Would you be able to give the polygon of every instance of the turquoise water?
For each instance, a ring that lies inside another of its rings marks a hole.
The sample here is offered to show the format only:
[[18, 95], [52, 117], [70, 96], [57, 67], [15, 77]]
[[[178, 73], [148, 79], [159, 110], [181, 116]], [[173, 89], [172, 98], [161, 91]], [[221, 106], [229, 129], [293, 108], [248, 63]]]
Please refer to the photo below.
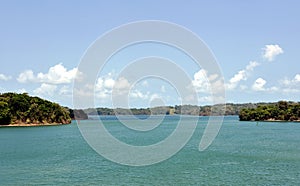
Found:
[[[226, 117], [218, 136], [209, 148], [202, 152], [197, 151], [199, 143], [208, 118], [202, 117], [192, 138], [182, 150], [170, 159], [154, 165], [142, 167], [133, 167], [116, 164], [103, 158], [90, 148], [81, 135], [75, 121], [71, 125], [39, 127], [0, 128], [0, 185], [30, 185], [34, 184], [49, 185], [300, 185], [300, 123], [270, 122], [261, 122], [257, 125], [252, 122], [239, 122], [237, 117]], [[136, 145], [145, 145], [155, 143], [167, 137], [176, 126], [178, 116], [169, 116], [162, 125], [155, 129], [149, 135], [147, 132], [135, 133], [118, 124], [117, 120], [113, 117], [105, 117], [106, 127], [113, 135], [126, 142]], [[96, 121], [88, 120], [79, 124], [91, 124]]]

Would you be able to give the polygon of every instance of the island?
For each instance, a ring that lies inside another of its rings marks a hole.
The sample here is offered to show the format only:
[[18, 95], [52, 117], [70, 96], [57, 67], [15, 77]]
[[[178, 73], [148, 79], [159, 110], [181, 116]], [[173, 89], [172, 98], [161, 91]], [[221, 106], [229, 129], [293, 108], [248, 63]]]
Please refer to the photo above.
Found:
[[30, 96], [26, 93], [19, 94], [17, 93], [4, 93], [0, 95], [0, 126], [29, 126], [52, 125], [58, 125], [67, 124], [71, 123], [71, 119], [69, 109], [65, 107], [63, 107], [56, 103], [51, 102], [47, 100], [42, 99], [38, 97], [34, 97]]
[[239, 117], [240, 121], [295, 121], [299, 122], [300, 120], [300, 103], [298, 102], [278, 101], [280, 102], [275, 103], [261, 104], [259, 105], [255, 108], [245, 108], [241, 109], [239, 113]]

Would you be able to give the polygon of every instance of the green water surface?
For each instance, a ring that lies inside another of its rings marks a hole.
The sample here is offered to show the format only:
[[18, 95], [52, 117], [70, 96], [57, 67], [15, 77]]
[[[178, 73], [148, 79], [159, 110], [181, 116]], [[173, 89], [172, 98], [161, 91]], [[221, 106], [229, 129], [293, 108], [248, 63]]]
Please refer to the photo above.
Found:
[[[120, 165], [105, 159], [94, 151], [84, 140], [75, 121], [71, 125], [39, 127], [10, 127], [0, 128], [0, 185], [123, 185], [300, 185], [300, 123], [284, 122], [261, 122], [257, 124], [252, 122], [240, 122], [236, 116], [225, 117], [221, 130], [217, 137], [209, 148], [202, 152], [198, 151], [199, 143], [208, 118], [202, 117], [192, 138], [181, 151], [171, 158], [155, 165], [140, 167], [133, 167]], [[168, 116], [161, 125], [152, 131], [137, 133], [121, 125], [115, 117], [102, 117], [108, 130], [119, 139], [127, 143], [135, 145], [147, 145], [159, 142], [166, 137], [175, 129], [179, 116]], [[95, 120], [80, 121], [80, 124], [97, 124]]]

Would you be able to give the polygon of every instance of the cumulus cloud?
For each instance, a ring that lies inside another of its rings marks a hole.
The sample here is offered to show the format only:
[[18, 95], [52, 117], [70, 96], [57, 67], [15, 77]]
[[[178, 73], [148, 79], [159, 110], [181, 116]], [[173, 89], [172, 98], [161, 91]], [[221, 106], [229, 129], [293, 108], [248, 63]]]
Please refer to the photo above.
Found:
[[296, 74], [294, 78], [294, 79], [296, 82], [300, 82], [300, 74]]
[[57, 89], [57, 85], [42, 83], [41, 86], [34, 90], [32, 91], [36, 94], [40, 96], [53, 96]]
[[218, 89], [218, 87], [222, 86], [222, 82], [219, 77], [218, 74], [208, 74], [206, 70], [202, 69], [199, 70], [199, 71], [195, 73], [192, 82], [192, 84], [195, 89], [198, 93], [208, 93], [215, 90], [216, 92]]
[[113, 88], [116, 90], [129, 90], [129, 89], [131, 86], [129, 82], [126, 78], [122, 77], [120, 77], [115, 83]]
[[269, 61], [273, 61], [277, 55], [282, 54], [284, 52], [282, 48], [278, 45], [277, 44], [275, 45], [265, 45], [265, 47], [263, 49], [264, 53], [263, 54], [263, 58]]
[[266, 83], [266, 79], [265, 81], [263, 78], [260, 78], [256, 79], [256, 80], [252, 86], [252, 89], [256, 91], [264, 91], [265, 89], [265, 87], [264, 87]]
[[109, 79], [105, 79], [105, 81], [103, 81], [103, 84], [104, 88], [111, 89], [112, 89], [115, 84], [115, 80], [111, 78], [107, 78]]
[[0, 80], [7, 81], [11, 79], [11, 76], [7, 76], [3, 74], [0, 74]]
[[282, 80], [280, 80], [280, 84], [284, 85], [285, 86], [295, 86], [299, 84], [300, 86], [300, 74], [296, 74], [293, 79], [285, 78]]
[[106, 89], [110, 89], [110, 90], [114, 88], [117, 89], [124, 89], [130, 87], [130, 82], [129, 84], [128, 80], [123, 77], [119, 78], [117, 81], [110, 77], [106, 78], [105, 77], [101, 77], [97, 79], [96, 86], [96, 90], [100, 90], [99, 91]]
[[27, 70], [19, 74], [19, 77], [17, 79], [18, 82], [23, 83], [36, 81], [35, 80], [34, 74], [32, 70]]
[[[153, 102], [155, 100], [163, 100], [161, 95], [155, 93], [150, 96], [150, 101]], [[157, 106], [159, 106], [158, 104]]]
[[227, 87], [227, 89], [231, 90], [235, 88], [236, 88], [240, 81], [245, 80], [243, 81], [247, 80], [250, 74], [254, 69], [256, 67], [261, 64], [257, 63], [259, 62], [254, 61], [250, 61], [248, 65], [247, 65], [245, 69], [241, 70], [232, 77], [229, 81], [229, 82], [226, 87]]
[[252, 86], [252, 90], [257, 91], [271, 92], [269, 93], [274, 92], [272, 93], [277, 92], [281, 89], [275, 86], [269, 87], [265, 87], [265, 86], [267, 82], [267, 81], [262, 78], [257, 78], [253, 84]]
[[295, 78], [285, 78], [281, 80], [279, 80], [279, 84], [281, 85], [281, 91], [285, 93], [299, 93], [300, 91], [300, 74], [297, 74], [293, 77]]
[[204, 69], [200, 69], [199, 71], [194, 74], [194, 79], [192, 80], [192, 84], [196, 89], [199, 92], [207, 92], [209, 87], [209, 83], [207, 78], [207, 74], [205, 70]]
[[74, 68], [70, 70], [67, 70], [61, 63], [51, 67], [50, 67], [47, 73], [43, 73], [41, 72], [36, 75], [35, 76], [32, 70], [27, 70], [19, 74], [18, 78], [17, 79], [18, 82], [23, 83], [34, 82], [52, 84], [64, 84], [71, 83], [76, 77], [80, 77], [81, 73], [80, 72], [79, 73], [77, 68]]
[[[113, 91], [115, 95], [121, 95], [125, 93], [128, 93], [131, 86], [131, 85], [127, 79], [123, 77], [120, 77], [120, 78], [116, 80], [111, 77], [111, 75], [110, 75], [106, 77], [99, 77], [96, 82], [95, 87], [95, 93], [98, 97], [103, 98], [107, 98], [111, 95]], [[87, 87], [91, 90], [91, 86]]]
[[140, 92], [142, 91], [136, 90], [134, 90], [130, 92], [130, 97], [135, 98], [142, 99], [146, 100], [144, 99], [149, 99], [150, 95], [150, 93], [149, 92], [145, 93]]
[[59, 93], [59, 95], [63, 95], [70, 96], [72, 93], [72, 87], [64, 85], [60, 88]]

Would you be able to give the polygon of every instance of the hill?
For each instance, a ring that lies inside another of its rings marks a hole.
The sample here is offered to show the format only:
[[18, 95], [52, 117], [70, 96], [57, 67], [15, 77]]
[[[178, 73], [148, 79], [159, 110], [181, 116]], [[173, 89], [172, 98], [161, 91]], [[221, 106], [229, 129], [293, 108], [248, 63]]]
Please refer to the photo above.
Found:
[[239, 116], [240, 120], [243, 121], [295, 121], [300, 121], [300, 104], [299, 102], [295, 102], [279, 101], [280, 102], [259, 105], [255, 108], [244, 108], [240, 111]]
[[[156, 115], [181, 114], [188, 115], [192, 115], [207, 116], [212, 114], [212, 106], [210, 105], [203, 106], [189, 105], [177, 105], [173, 106], [164, 106], [149, 108], [130, 108], [132, 109], [116, 108], [117, 109], [106, 108], [86, 109], [83, 111], [89, 115], [115, 115], [115, 113], [122, 115], [134, 114], [135, 115], [149, 115], [151, 114]], [[222, 104], [218, 105], [215, 105], [214, 115], [220, 115], [223, 113], [225, 108], [225, 115], [238, 115], [241, 109], [246, 108], [255, 108], [259, 105], [265, 103], [249, 103], [239, 104], [227, 103], [226, 105]]]
[[33, 125], [60, 124], [67, 124], [71, 122], [70, 114], [68, 109], [63, 107], [56, 103], [51, 102], [37, 97], [32, 97], [25, 93], [21, 94], [13, 93], [4, 93], [0, 95], [0, 125], [21, 124], [25, 126], [33, 124]]

